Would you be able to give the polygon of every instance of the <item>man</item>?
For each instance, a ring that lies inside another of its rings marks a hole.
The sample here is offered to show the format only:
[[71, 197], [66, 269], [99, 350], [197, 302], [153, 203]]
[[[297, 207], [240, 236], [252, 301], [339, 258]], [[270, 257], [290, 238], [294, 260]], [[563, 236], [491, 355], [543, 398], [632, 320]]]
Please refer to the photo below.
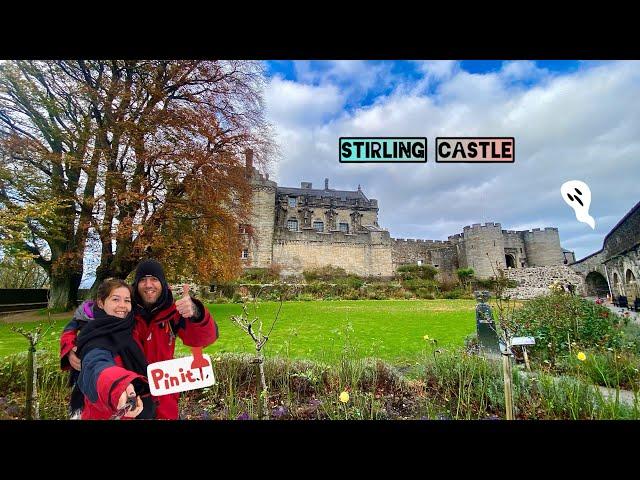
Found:
[[[175, 301], [167, 283], [162, 266], [155, 260], [149, 259], [141, 262], [137, 267], [133, 286], [133, 304], [135, 319], [133, 337], [140, 345], [149, 364], [174, 358], [176, 335], [180, 338], [186, 346], [197, 347], [206, 347], [218, 339], [218, 328], [210, 313], [199, 300], [189, 296], [187, 289], [182, 299]], [[156, 405], [156, 419], [179, 419], [178, 404], [180, 393], [155, 397]], [[73, 349], [69, 349], [69, 331], [65, 328], [66, 342], [67, 346], [61, 349], [62, 357], [68, 356], [68, 364], [79, 370], [80, 362]]]

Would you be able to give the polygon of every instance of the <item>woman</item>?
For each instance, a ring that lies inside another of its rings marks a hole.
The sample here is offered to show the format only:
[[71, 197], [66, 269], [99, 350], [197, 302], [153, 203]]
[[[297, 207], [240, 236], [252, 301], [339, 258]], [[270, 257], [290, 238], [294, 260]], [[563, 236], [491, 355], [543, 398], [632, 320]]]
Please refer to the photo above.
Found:
[[131, 335], [135, 324], [131, 303], [132, 292], [128, 284], [118, 279], [107, 279], [99, 286], [96, 301], [92, 308], [93, 318], [79, 333], [77, 339], [77, 352], [82, 366], [77, 382], [78, 387], [84, 395], [84, 406], [80, 419], [145, 418], [153, 418], [155, 413], [155, 405], [150, 394], [146, 375], [147, 363], [141, 348]]

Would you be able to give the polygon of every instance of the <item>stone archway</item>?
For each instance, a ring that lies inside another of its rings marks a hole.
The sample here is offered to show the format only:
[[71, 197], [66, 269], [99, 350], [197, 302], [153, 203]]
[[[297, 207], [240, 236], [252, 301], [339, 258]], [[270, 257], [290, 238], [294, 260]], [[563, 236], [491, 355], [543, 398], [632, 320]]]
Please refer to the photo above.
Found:
[[506, 254], [505, 257], [506, 264], [507, 268], [516, 268], [516, 262], [514, 257], [510, 254]]
[[603, 275], [596, 271], [592, 271], [586, 276], [585, 283], [585, 287], [587, 296], [605, 297], [609, 294], [609, 290], [607, 282]]

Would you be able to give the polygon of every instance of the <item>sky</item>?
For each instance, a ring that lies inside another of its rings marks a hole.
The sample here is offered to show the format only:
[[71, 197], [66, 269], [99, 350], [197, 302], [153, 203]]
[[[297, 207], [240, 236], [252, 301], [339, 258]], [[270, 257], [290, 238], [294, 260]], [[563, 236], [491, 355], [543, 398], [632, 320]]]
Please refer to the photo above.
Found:
[[[600, 249], [605, 235], [640, 199], [640, 62], [632, 61], [295, 61], [267, 61], [268, 83], [265, 93], [267, 119], [273, 124], [280, 155], [266, 171], [280, 186], [299, 187], [302, 180], [322, 189], [326, 176], [332, 189], [356, 190], [359, 183], [367, 197], [378, 199], [380, 227], [388, 229], [392, 237], [443, 240], [474, 223], [499, 222], [504, 230], [558, 227], [562, 247], [574, 251], [578, 260]], [[428, 160], [426, 164], [347, 164], [338, 162], [338, 139], [342, 136], [415, 136], [428, 138]], [[516, 156], [513, 164], [443, 164], [434, 162], [434, 144], [436, 136], [515, 136]], [[559, 191], [562, 184], [572, 179], [588, 183], [592, 194], [590, 213], [595, 219], [595, 229], [576, 220], [574, 212], [564, 201]]]

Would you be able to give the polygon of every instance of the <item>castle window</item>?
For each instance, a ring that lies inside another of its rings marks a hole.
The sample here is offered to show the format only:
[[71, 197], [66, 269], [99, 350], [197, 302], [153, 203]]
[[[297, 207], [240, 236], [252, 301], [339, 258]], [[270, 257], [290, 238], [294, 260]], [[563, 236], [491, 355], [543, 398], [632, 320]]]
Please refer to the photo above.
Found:
[[349, 227], [348, 223], [339, 223], [339, 230], [345, 233], [348, 233], [349, 231]]
[[295, 197], [288, 197], [288, 206], [291, 207], [296, 207], [297, 205], [297, 198]]
[[298, 231], [298, 221], [295, 219], [289, 219], [287, 222], [287, 229], [291, 231]]
[[520, 253], [524, 253], [522, 252], [522, 248], [518, 249], [520, 250]]
[[324, 223], [321, 221], [314, 221], [313, 223], [313, 227], [316, 231], [321, 232], [325, 231], [324, 230]]
[[241, 258], [243, 259], [247, 259], [249, 258], [249, 254], [248, 249], [243, 249], [241, 253]]

